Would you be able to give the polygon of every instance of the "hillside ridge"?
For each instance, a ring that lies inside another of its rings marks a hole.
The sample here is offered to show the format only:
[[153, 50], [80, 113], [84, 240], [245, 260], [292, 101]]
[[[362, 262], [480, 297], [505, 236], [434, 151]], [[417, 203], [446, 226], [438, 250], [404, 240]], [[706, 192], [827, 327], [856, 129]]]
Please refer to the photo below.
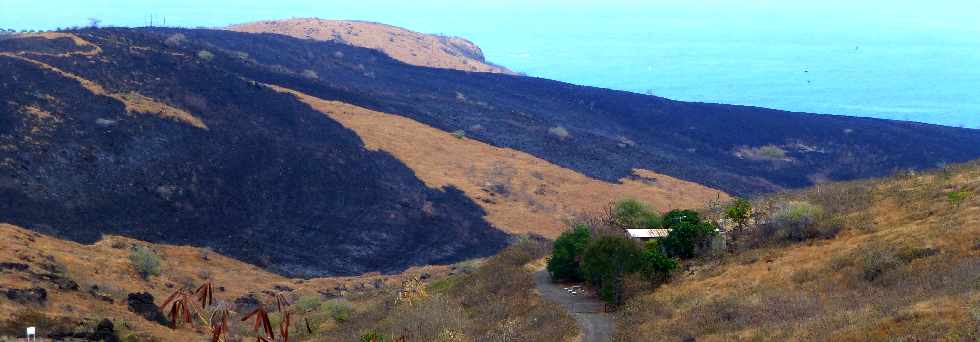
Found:
[[464, 38], [451, 36], [424, 34], [399, 27], [376, 22], [345, 20], [328, 20], [317, 18], [296, 18], [290, 19], [260, 21], [231, 25], [226, 28], [234, 31], [254, 33], [270, 33], [281, 34], [299, 38], [331, 41], [379, 50], [398, 60], [412, 65], [460, 70], [465, 71], [516, 74], [506, 68], [487, 62], [481, 49], [474, 43]]

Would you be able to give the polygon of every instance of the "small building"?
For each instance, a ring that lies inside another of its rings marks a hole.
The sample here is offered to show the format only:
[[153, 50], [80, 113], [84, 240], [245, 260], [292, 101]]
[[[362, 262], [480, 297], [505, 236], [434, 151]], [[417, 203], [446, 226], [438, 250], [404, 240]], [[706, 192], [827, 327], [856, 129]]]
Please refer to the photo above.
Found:
[[663, 238], [668, 236], [670, 229], [625, 229], [627, 237], [631, 239], [635, 239], [645, 241], [656, 238]]

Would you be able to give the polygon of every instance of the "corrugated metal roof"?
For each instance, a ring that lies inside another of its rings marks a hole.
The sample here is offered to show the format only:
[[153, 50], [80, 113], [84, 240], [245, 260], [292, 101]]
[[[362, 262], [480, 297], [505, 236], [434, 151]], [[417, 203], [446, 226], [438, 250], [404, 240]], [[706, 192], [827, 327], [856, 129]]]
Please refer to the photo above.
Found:
[[669, 233], [670, 229], [626, 229], [627, 235], [632, 238], [657, 238], [666, 237]]

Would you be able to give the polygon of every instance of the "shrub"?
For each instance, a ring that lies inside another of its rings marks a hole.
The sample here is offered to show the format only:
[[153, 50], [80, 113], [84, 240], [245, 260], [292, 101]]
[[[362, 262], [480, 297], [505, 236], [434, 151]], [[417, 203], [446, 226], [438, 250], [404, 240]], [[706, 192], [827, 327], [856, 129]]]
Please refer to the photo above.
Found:
[[656, 228], [662, 225], [661, 219], [657, 213], [644, 203], [633, 199], [626, 199], [616, 203], [613, 208], [613, 224], [625, 229], [651, 229]]
[[589, 228], [583, 225], [579, 225], [572, 229], [561, 234], [555, 241], [552, 255], [548, 260], [547, 269], [552, 278], [556, 280], [582, 280], [582, 275], [579, 263], [583, 252], [588, 244], [590, 239], [590, 235]]
[[890, 248], [878, 248], [870, 248], [863, 254], [862, 261], [862, 276], [864, 280], [871, 282], [879, 280], [886, 273], [902, 265], [902, 261]]
[[335, 321], [339, 322], [343, 322], [349, 319], [351, 315], [352, 311], [352, 304], [348, 300], [344, 299], [332, 299], [322, 304], [322, 310], [328, 313]]
[[319, 296], [313, 295], [309, 296], [304, 296], [298, 299], [295, 304], [299, 308], [304, 312], [308, 312], [313, 311], [320, 309], [323, 303]]
[[726, 218], [736, 224], [737, 227], [741, 229], [746, 225], [751, 217], [752, 211], [752, 207], [750, 202], [741, 198], [735, 198], [731, 203], [724, 208], [724, 214]]
[[567, 129], [562, 126], [558, 125], [560, 126], [553, 127], [548, 129], [549, 134], [550, 134], [556, 137], [561, 140], [564, 140], [570, 137], [570, 133]]
[[164, 44], [170, 47], [178, 47], [187, 41], [187, 38], [181, 33], [175, 33], [167, 38], [164, 42]]
[[950, 203], [957, 207], [963, 202], [971, 196], [971, 192], [967, 190], [958, 190], [947, 193], [947, 198]]
[[387, 341], [387, 340], [383, 334], [376, 332], [370, 331], [372, 332], [366, 332], [360, 336], [360, 342], [383, 342]]
[[785, 150], [778, 146], [771, 144], [753, 148], [743, 146], [737, 150], [738, 155], [740, 155], [751, 160], [772, 161], [784, 160], [787, 159], [787, 154]]
[[310, 79], [317, 79], [319, 78], [317, 73], [313, 70], [307, 69], [300, 74], [304, 77]]
[[154, 251], [147, 247], [143, 246], [134, 246], [129, 257], [131, 263], [138, 274], [144, 279], [146, 279], [150, 276], [158, 276], [160, 273], [161, 263], [161, 259]]
[[466, 134], [464, 130], [456, 130], [451, 133], [455, 138], [460, 139], [464, 139], [466, 136]]
[[667, 237], [662, 239], [661, 243], [667, 255], [680, 258], [692, 258], [698, 255], [704, 250], [710, 246], [713, 237], [717, 235], [717, 230], [714, 224], [702, 220], [697, 212], [687, 210], [673, 210], [664, 216], [663, 221], [666, 228], [671, 229]]
[[206, 50], [202, 50], [197, 53], [197, 57], [205, 61], [210, 61], [214, 58], [214, 54]]
[[821, 206], [802, 201], [789, 201], [778, 206], [771, 216], [769, 220], [755, 227], [755, 231], [751, 232], [752, 236], [750, 243], [754, 245], [762, 245], [767, 243], [784, 241], [797, 242], [815, 238], [829, 238], [835, 236], [843, 228], [840, 219], [825, 212]]
[[621, 304], [623, 300], [623, 277], [627, 274], [638, 270], [642, 252], [635, 242], [622, 236], [603, 236], [590, 242], [583, 252], [582, 261], [582, 273], [586, 280], [599, 288], [600, 298], [612, 304]]
[[678, 260], [667, 256], [657, 240], [649, 240], [646, 244], [640, 259], [639, 271], [645, 278], [655, 285], [664, 282], [668, 280], [672, 272], [678, 268]]

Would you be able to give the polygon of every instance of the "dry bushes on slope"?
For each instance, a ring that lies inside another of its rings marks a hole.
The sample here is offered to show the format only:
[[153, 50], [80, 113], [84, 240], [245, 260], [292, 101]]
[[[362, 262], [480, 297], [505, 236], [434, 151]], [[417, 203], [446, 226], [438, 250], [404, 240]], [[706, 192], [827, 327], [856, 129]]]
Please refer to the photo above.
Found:
[[411, 341], [567, 341], [577, 335], [577, 328], [573, 319], [555, 304], [540, 300], [534, 293], [534, 284], [531, 272], [525, 265], [546, 255], [551, 246], [546, 242], [534, 239], [523, 239], [485, 261], [471, 273], [458, 274], [432, 282], [429, 286], [429, 297], [410, 303], [396, 303], [394, 293], [387, 299], [367, 307], [334, 329], [321, 335], [321, 341], [347, 341], [369, 336], [381, 336], [386, 341], [401, 338]]
[[820, 237], [799, 243], [780, 239], [742, 245], [735, 253], [720, 260], [706, 260], [688, 266], [686, 274], [653, 292], [631, 299], [619, 316], [618, 341], [727, 341], [731, 340], [776, 341], [794, 340], [815, 341], [976, 341], [980, 336], [980, 245], [980, 201], [972, 196], [953, 204], [948, 194], [955, 191], [973, 192], [980, 188], [980, 164], [973, 163], [924, 174], [903, 174], [881, 180], [830, 184], [760, 200], [755, 204], [764, 212], [767, 202], [806, 201], [839, 219], [841, 230], [835, 237]]

